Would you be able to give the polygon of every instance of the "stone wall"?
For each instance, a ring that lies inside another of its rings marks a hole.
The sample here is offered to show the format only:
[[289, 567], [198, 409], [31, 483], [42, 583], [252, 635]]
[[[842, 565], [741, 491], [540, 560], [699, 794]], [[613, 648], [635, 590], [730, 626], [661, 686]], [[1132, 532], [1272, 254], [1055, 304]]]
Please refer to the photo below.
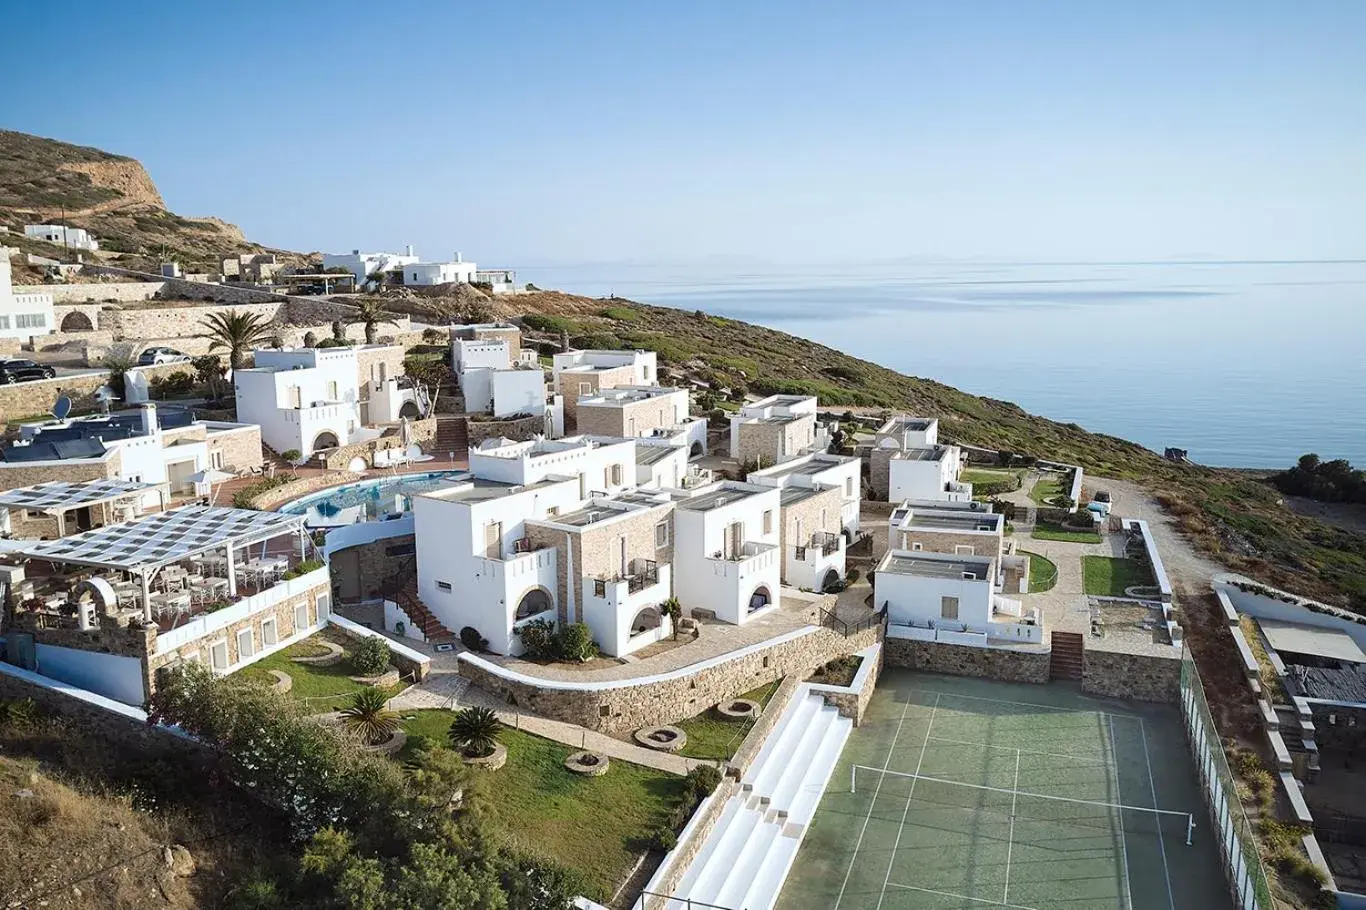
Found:
[[[383, 586], [387, 579], [413, 558], [415, 544], [413, 534], [377, 540], [332, 552], [328, 560], [332, 570], [334, 586], [347, 593], [349, 579], [342, 576], [355, 575], [356, 597], [367, 600], [379, 597]], [[366, 622], [373, 627], [383, 629], [383, 613], [381, 609], [378, 615], [378, 622]], [[400, 555], [394, 555], [394, 550], [407, 550]]]
[[499, 420], [481, 420], [477, 421], [466, 418], [468, 444], [471, 449], [490, 439], [502, 437], [518, 441], [527, 441], [538, 435], [545, 435], [545, 420], [542, 414]]
[[[731, 777], [725, 777], [712, 795], [703, 802], [685, 828], [675, 848], [666, 855], [667, 867], [658, 872], [649, 882], [651, 894], [643, 898], [643, 910], [673, 910], [679, 903], [667, 897], [678, 887], [688, 868], [701, 852], [730, 799], [739, 793], [741, 784]], [[634, 903], [633, 908], [642, 905]]]
[[[815, 532], [824, 531], [839, 535], [842, 525], [841, 521], [842, 495], [838, 488], [832, 487], [793, 504], [781, 508], [780, 535], [780, 544], [782, 556], [783, 582], [787, 584], [786, 571], [789, 548], [808, 545]], [[801, 525], [800, 540], [796, 532], [798, 521]], [[826, 513], [822, 524], [822, 511]]]
[[363, 475], [345, 471], [328, 474], [318, 474], [300, 478], [278, 487], [266, 491], [256, 497], [251, 503], [251, 507], [263, 511], [273, 510], [282, 504], [311, 492], [361, 479]]
[[924, 551], [947, 554], [955, 554], [958, 546], [971, 547], [974, 555], [999, 558], [1002, 537], [977, 534], [930, 531], [922, 528], [899, 532], [897, 543], [899, 548], [910, 550], [915, 543], [919, 543]]
[[883, 645], [885, 665], [929, 672], [994, 679], [1003, 681], [1045, 684], [1050, 680], [1050, 653], [1047, 649], [1027, 650], [1017, 648], [979, 647], [887, 637]]
[[869, 483], [874, 496], [882, 500], [886, 500], [889, 494], [890, 484], [890, 470], [889, 466], [893, 456], [901, 450], [894, 448], [884, 448], [874, 447], [871, 451], [869, 458]]
[[118, 476], [121, 465], [121, 452], [115, 450], [102, 459], [86, 459], [44, 463], [0, 462], [0, 489], [13, 489], [53, 481], [80, 482], [99, 479], [112, 479]]
[[1142, 655], [1100, 650], [1088, 644], [1083, 653], [1082, 691], [1088, 694], [1125, 699], [1174, 703], [1179, 700], [1181, 664], [1180, 652], [1174, 648], [1172, 656]]
[[629, 365], [617, 368], [581, 373], [561, 373], [560, 378], [561, 387], [559, 391], [564, 397], [565, 424], [567, 433], [582, 432], [577, 429], [578, 401], [580, 397], [593, 395], [600, 391], [630, 384], [634, 381], [634, 371]]
[[52, 296], [55, 310], [66, 313], [65, 304], [94, 304], [97, 312], [100, 304], [136, 302], [150, 300], [161, 296], [166, 282], [158, 281], [137, 281], [133, 282], [111, 282], [23, 285], [14, 285], [15, 294], [34, 293], [48, 294]]
[[268, 321], [274, 321], [284, 305], [278, 302], [218, 305], [168, 304], [152, 307], [101, 311], [97, 329], [111, 331], [123, 339], [164, 339], [195, 338], [203, 334], [205, 321], [210, 315], [232, 311], [256, 315]]
[[[357, 350], [358, 384], [364, 389], [367, 383], [378, 380], [380, 376], [380, 365], [384, 364], [384, 376], [390, 378], [405, 375], [404, 362], [405, 350], [401, 345], [386, 345], [382, 346], [367, 346]], [[355, 323], [363, 338], [364, 326]], [[381, 330], [390, 326], [380, 326]]]
[[229, 430], [220, 430], [206, 434], [207, 451], [211, 453], [217, 451], [222, 453], [221, 463], [224, 470], [252, 467], [259, 467], [263, 461], [262, 444], [259, 426], [251, 425]]
[[[425, 679], [430, 670], [430, 661], [416, 652], [413, 658], [397, 650], [398, 642], [389, 642], [396, 647], [391, 648], [391, 664], [398, 669], [401, 676], [420, 682]], [[372, 636], [365, 634], [365, 629], [352, 629], [334, 621], [329, 627], [332, 631], [340, 634], [357, 643], [368, 637], [384, 638], [387, 642], [388, 638], [375, 631]], [[415, 659], [421, 656], [421, 660]]]
[[784, 428], [778, 424], [760, 421], [740, 424], [738, 436], [738, 452], [732, 452], [731, 456], [743, 465], [754, 462], [765, 468], [777, 462]]
[[[462, 654], [458, 672], [475, 684], [519, 706], [555, 719], [611, 734], [628, 733], [646, 725], [674, 723], [786, 675], [796, 674], [804, 677], [832, 659], [852, 653], [878, 641], [878, 626], [847, 637], [819, 626], [765, 645], [743, 649], [727, 660], [691, 672], [683, 671], [636, 683], [586, 690], [564, 688], [553, 681], [511, 679]], [[1045, 654], [1043, 675], [1047, 676], [1047, 659]]]
[[[0, 422], [50, 413], [58, 397], [64, 393], [72, 398], [74, 412], [97, 411], [101, 406], [94, 393], [108, 383], [108, 373], [59, 376], [52, 379], [39, 380], [11, 385], [0, 385]], [[180, 363], [138, 368], [142, 373], [150, 378], [163, 377], [177, 372], [192, 371], [190, 364]]]
[[[357, 457], [364, 458], [367, 464], [373, 466], [374, 454], [379, 451], [392, 450], [398, 451], [404, 449], [401, 434], [395, 433], [362, 442], [327, 450], [318, 454], [324, 466], [332, 470], [348, 470], [352, 460]], [[436, 418], [429, 418], [424, 420], [415, 420], [410, 422], [411, 436], [412, 441], [425, 451], [430, 449], [436, 438]]]
[[812, 689], [822, 695], [827, 703], [837, 708], [843, 716], [851, 718], [856, 726], [860, 725], [871, 699], [882, 669], [882, 649], [880, 645], [875, 645], [860, 654], [861, 663], [850, 686], [842, 687], [823, 685], [815, 685]]

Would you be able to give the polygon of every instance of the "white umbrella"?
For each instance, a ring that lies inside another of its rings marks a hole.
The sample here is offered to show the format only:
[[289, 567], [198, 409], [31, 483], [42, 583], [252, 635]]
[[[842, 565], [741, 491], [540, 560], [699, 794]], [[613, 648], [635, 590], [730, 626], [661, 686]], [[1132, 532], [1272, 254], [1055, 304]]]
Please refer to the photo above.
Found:
[[213, 485], [222, 483], [228, 480], [234, 479], [234, 475], [215, 469], [210, 468], [190, 475], [189, 480], [194, 483], [196, 495], [211, 495]]

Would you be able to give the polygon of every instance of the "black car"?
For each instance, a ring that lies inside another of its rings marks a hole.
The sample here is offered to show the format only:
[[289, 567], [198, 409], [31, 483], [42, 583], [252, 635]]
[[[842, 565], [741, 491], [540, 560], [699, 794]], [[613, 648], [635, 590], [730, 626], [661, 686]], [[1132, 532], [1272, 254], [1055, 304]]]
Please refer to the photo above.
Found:
[[56, 376], [55, 369], [49, 366], [42, 365], [26, 359], [11, 359], [0, 361], [0, 383], [9, 384], [35, 380], [52, 378]]

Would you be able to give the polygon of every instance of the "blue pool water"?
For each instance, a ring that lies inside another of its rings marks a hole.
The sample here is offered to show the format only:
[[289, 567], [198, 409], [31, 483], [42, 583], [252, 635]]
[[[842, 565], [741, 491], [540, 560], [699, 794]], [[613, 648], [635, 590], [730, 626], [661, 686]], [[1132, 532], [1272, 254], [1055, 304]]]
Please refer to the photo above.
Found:
[[461, 471], [441, 471], [364, 480], [320, 491], [285, 504], [278, 510], [283, 513], [304, 515], [309, 527], [334, 527], [382, 518], [386, 515], [408, 512], [412, 496], [440, 488], [469, 475]]

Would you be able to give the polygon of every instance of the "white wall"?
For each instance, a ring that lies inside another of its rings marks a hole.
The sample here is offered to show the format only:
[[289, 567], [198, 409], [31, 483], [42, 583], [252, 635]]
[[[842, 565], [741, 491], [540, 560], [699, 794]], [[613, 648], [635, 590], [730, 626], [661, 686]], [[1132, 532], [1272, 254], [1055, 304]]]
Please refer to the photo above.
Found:
[[544, 374], [540, 369], [504, 369], [492, 371], [493, 414], [499, 417], [521, 414], [543, 415], [546, 405], [546, 396]]
[[604, 368], [632, 367], [633, 374], [628, 385], [650, 385], [657, 381], [658, 375], [656, 351], [624, 351], [582, 350], [554, 354], [552, 358], [552, 374], [555, 391], [577, 396], [577, 385], [567, 391], [561, 383], [561, 371], [577, 366]]
[[[0, 338], [28, 339], [34, 336], [48, 334], [54, 331], [55, 325], [52, 294], [44, 293], [29, 293], [15, 294], [12, 287], [11, 266], [8, 249], [0, 245]], [[33, 324], [20, 327], [20, 316], [26, 317], [25, 321]]]
[[[313, 443], [322, 432], [333, 433], [341, 446], [351, 442], [360, 425], [357, 356], [353, 348], [255, 351], [256, 368], [235, 371], [233, 376], [240, 422], [259, 424], [263, 442], [279, 452], [297, 448], [305, 459], [313, 453]], [[295, 386], [301, 407], [293, 407]]]
[[[874, 609], [881, 609], [885, 603], [889, 606], [889, 620], [894, 623], [915, 622], [922, 625], [927, 621], [966, 624], [970, 630], [985, 632], [990, 621], [991, 611], [992, 583], [990, 579], [976, 580], [914, 576], [887, 571], [877, 571], [874, 580]], [[941, 597], [959, 597], [958, 620], [941, 620]]]
[[449, 283], [472, 283], [477, 268], [474, 262], [452, 261], [450, 262], [419, 262], [405, 265], [403, 269], [403, 281], [404, 285], [427, 286]]
[[[637, 482], [634, 472], [636, 442], [628, 440], [612, 443], [598, 444], [583, 440], [576, 444], [569, 439], [544, 446], [531, 441], [519, 443], [496, 450], [506, 454], [498, 455], [477, 449], [469, 450], [469, 467], [476, 477], [507, 483], [527, 484], [543, 480], [552, 474], [583, 477], [580, 492], [585, 498], [591, 490], [606, 493], [634, 488]], [[618, 485], [605, 484], [605, 468], [615, 464], [621, 466], [622, 483]], [[550, 450], [538, 451], [542, 446]]]
[[918, 460], [894, 458], [889, 461], [889, 500], [894, 502], [907, 499], [940, 500], [956, 498], [946, 490], [946, 485], [957, 480], [958, 472], [957, 447], [950, 447], [940, 460]]
[[512, 365], [510, 346], [505, 340], [480, 340], [454, 339], [452, 343], [452, 361], [457, 370], [475, 368], [505, 368]]
[[[745, 618], [744, 608], [749, 594], [760, 582], [768, 585], [773, 601], [778, 602], [781, 573], [781, 552], [778, 548], [781, 517], [781, 493], [773, 487], [724, 506], [705, 511], [676, 508], [674, 514], [674, 583], [676, 592], [685, 609], [701, 608], [714, 610], [719, 617], [735, 623]], [[743, 524], [742, 542], [768, 544], [776, 548], [768, 555], [772, 572], [765, 572], [759, 580], [737, 580], [734, 563], [722, 567], [712, 558], [714, 554], [725, 553], [727, 529], [734, 521]], [[771, 513], [768, 533], [764, 531], [764, 513]], [[715, 487], [702, 487], [694, 495], [707, 492]]]
[[390, 253], [362, 253], [357, 250], [349, 253], [337, 254], [323, 254], [322, 265], [323, 270], [338, 266], [346, 268], [355, 276], [358, 286], [367, 281], [369, 275], [377, 271], [385, 271], [417, 262], [419, 257]]
[[38, 673], [79, 687], [129, 705], [140, 707], [145, 701], [141, 664], [138, 658], [114, 655], [37, 643], [35, 647]]
[[652, 445], [652, 449], [667, 449], [670, 454], [650, 465], [638, 465], [636, 477], [638, 486], [653, 489], [666, 489], [679, 488], [688, 468], [688, 450], [685, 446], [671, 444], [666, 446]]

